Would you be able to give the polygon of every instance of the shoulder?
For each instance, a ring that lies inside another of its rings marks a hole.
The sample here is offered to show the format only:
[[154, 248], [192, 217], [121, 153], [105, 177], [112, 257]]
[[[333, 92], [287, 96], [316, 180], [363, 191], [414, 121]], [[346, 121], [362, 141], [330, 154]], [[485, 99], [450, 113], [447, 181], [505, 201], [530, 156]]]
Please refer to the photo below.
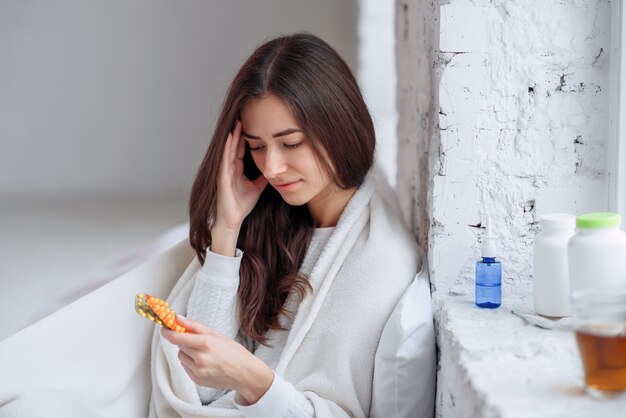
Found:
[[411, 283], [422, 264], [419, 247], [416, 240], [411, 233], [398, 210], [379, 194], [375, 192], [370, 202], [370, 216], [368, 224], [352, 249], [345, 262], [351, 267], [345, 267], [356, 274], [351, 275], [354, 281], [353, 285], [359, 287], [359, 292], [371, 293], [381, 297], [388, 295], [394, 302]]
[[417, 241], [407, 226], [395, 201], [391, 201], [379, 193], [375, 191], [370, 203], [370, 216], [367, 241], [368, 241], [368, 246], [375, 250], [374, 254], [382, 258], [381, 263], [386, 264], [392, 261], [396, 261], [407, 266], [419, 261], [420, 257]]

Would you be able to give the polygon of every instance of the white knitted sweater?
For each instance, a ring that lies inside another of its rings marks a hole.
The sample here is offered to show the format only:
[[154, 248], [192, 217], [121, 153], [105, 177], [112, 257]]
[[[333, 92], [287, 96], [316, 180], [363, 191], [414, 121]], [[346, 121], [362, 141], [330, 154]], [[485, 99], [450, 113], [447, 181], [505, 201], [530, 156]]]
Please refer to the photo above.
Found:
[[[237, 292], [239, 284], [239, 269], [243, 253], [238, 249], [235, 257], [228, 257], [216, 254], [207, 249], [203, 267], [196, 275], [188, 304], [187, 317], [202, 323], [245, 345], [249, 342], [242, 339], [239, 332], [240, 324], [237, 318]], [[275, 376], [273, 383], [263, 397], [253, 405], [243, 405], [232, 391], [197, 386], [202, 404], [215, 407], [232, 408], [238, 407], [247, 417], [266, 417], [275, 416], [284, 407], [285, 399], [293, 399], [297, 404], [292, 405], [299, 417], [314, 417], [313, 407], [303, 395], [299, 394], [294, 387], [279, 376]], [[252, 344], [251, 351], [273, 369], [277, 366], [293, 322], [293, 316], [280, 315], [279, 320], [283, 330], [270, 330], [266, 335], [268, 345]], [[300, 270], [305, 276], [309, 277], [314, 265], [335, 228], [330, 227], [315, 229]], [[299, 302], [298, 295], [292, 294], [287, 298], [285, 308], [294, 315], [297, 311]], [[310, 282], [315, 287], [319, 287], [317, 282]]]

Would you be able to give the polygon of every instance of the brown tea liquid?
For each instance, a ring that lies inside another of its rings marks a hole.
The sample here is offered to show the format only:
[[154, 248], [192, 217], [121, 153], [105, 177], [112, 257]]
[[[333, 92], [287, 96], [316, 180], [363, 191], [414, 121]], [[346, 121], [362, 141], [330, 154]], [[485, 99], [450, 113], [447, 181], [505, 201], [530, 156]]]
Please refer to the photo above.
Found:
[[615, 392], [616, 395], [626, 390], [626, 334], [624, 331], [610, 335], [604, 335], [590, 332], [584, 330], [576, 332], [576, 337], [583, 364], [585, 377], [586, 386], [593, 390], [608, 393]]

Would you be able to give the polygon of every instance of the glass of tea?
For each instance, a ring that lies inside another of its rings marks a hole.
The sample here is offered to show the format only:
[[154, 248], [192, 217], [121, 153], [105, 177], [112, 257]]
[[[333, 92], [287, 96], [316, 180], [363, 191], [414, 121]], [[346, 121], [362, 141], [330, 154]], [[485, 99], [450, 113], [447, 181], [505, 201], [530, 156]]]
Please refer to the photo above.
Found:
[[572, 321], [584, 370], [586, 392], [595, 397], [626, 397], [626, 287], [622, 288], [588, 289], [579, 290], [572, 294]]

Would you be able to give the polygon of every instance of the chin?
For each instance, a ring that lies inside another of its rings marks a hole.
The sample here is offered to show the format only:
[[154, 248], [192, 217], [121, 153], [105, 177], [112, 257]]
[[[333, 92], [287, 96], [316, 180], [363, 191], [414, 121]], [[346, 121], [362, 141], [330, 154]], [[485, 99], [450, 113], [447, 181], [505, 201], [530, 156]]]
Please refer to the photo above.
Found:
[[286, 193], [285, 195], [281, 194], [281, 196], [286, 203], [292, 206], [299, 206], [307, 204], [309, 202], [310, 198], [301, 194], [290, 194]]

